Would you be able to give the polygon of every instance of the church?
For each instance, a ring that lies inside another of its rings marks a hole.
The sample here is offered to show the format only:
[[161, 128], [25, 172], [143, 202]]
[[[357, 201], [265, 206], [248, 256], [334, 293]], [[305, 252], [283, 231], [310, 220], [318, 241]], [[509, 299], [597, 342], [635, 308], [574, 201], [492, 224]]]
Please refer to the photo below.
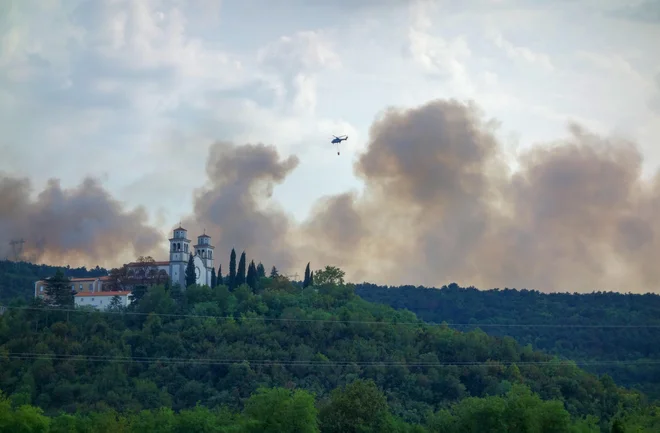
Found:
[[[159, 261], [155, 262], [155, 266], [160, 270], [164, 270], [169, 276], [172, 284], [178, 283], [185, 288], [185, 273], [191, 253], [191, 240], [187, 238], [187, 230], [180, 226], [173, 231], [173, 237], [169, 239], [170, 246], [169, 261]], [[204, 233], [197, 237], [197, 244], [192, 246], [194, 250], [193, 261], [196, 274], [196, 284], [201, 285], [211, 285], [211, 277], [214, 266], [214, 248], [211, 244], [211, 237]], [[127, 265], [129, 269], [142, 266], [137, 263], [131, 263]]]
[[[191, 254], [193, 255], [193, 262], [196, 274], [196, 285], [211, 285], [214, 262], [214, 248], [211, 244], [211, 237], [204, 233], [197, 237], [197, 244], [192, 246], [193, 254], [191, 250], [191, 240], [187, 238], [187, 230], [180, 226], [173, 231], [173, 237], [169, 239], [170, 246], [169, 261], [157, 261], [152, 264], [159, 271], [165, 271], [169, 277], [172, 284], [179, 283], [182, 288], [186, 288], [185, 273]], [[103, 287], [111, 280], [109, 276], [102, 277], [70, 278], [72, 290], [76, 292], [76, 304], [88, 300], [81, 305], [94, 305], [98, 307], [94, 302], [104, 304], [102, 292], [106, 292], [107, 288]], [[47, 280], [37, 280], [34, 286], [34, 297], [44, 297], [47, 284]], [[129, 270], [142, 267], [140, 263], [133, 262], [126, 265]], [[127, 295], [131, 292], [107, 292], [114, 295], [118, 293]]]

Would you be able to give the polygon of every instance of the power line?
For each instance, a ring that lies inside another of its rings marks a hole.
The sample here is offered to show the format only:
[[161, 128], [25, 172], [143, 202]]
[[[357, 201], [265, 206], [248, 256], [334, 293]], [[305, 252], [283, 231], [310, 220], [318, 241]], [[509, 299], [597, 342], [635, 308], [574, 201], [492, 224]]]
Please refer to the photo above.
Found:
[[412, 322], [383, 321], [375, 320], [371, 321], [361, 320], [317, 319], [284, 318], [280, 317], [243, 317], [187, 314], [182, 314], [124, 311], [112, 311], [50, 308], [34, 307], [17, 307], [7, 306], [6, 309], [21, 310], [59, 312], [69, 312], [93, 314], [98, 313], [120, 315], [151, 316], [179, 318], [192, 318], [245, 321], [288, 322], [319, 323], [369, 324], [407, 326], [418, 326], [422, 325], [456, 327], [480, 327], [532, 328], [536, 327], [551, 328], [623, 328], [637, 329], [644, 328], [660, 328], [660, 324], [570, 324], [536, 324], [532, 323], [522, 324], [467, 323], [456, 323]]
[[655, 365], [660, 364], [660, 360], [612, 361], [579, 361], [565, 360], [543, 361], [510, 361], [506, 362], [494, 361], [490, 362], [476, 361], [432, 362], [373, 361], [307, 361], [285, 360], [268, 360], [197, 358], [149, 357], [142, 357], [87, 355], [71, 355], [36, 353], [7, 353], [0, 356], [0, 358], [27, 360], [50, 360], [92, 362], [145, 363], [179, 364], [216, 365], [228, 365], [244, 363], [266, 366], [272, 365], [295, 366], [325, 366], [329, 367], [350, 366], [376, 367], [380, 366], [393, 367], [483, 367], [506, 366], [514, 365], [519, 366], [573, 366], [598, 365], [621, 366], [647, 364]]

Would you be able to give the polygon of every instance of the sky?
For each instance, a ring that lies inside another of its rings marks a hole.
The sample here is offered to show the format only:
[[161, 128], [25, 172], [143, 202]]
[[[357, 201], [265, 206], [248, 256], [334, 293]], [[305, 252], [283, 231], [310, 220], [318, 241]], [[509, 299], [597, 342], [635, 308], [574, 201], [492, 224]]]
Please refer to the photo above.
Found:
[[[193, 239], [205, 229], [212, 237], [225, 268], [232, 247], [287, 272], [300, 274], [309, 260], [314, 268], [339, 265], [352, 281], [437, 286], [453, 282], [480, 287], [525, 287], [548, 291], [659, 291], [660, 273], [648, 256], [660, 251], [660, 225], [653, 214], [660, 206], [655, 177], [660, 161], [660, 3], [655, 1], [529, 0], [406, 1], [400, 0], [92, 0], [13, 0], [0, 4], [0, 240], [10, 256], [9, 240], [26, 238], [25, 252], [41, 262], [114, 267], [145, 253], [165, 261], [170, 231], [182, 221]], [[349, 135], [338, 156], [331, 135]]]

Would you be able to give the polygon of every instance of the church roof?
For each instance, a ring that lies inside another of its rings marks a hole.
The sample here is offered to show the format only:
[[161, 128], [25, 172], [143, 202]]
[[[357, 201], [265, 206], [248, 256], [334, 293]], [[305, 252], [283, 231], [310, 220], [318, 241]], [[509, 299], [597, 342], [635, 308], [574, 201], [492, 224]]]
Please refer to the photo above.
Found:
[[173, 230], [177, 231], [181, 230], [184, 231], [188, 231], [180, 225], [179, 226], [179, 227]]
[[129, 291], [106, 291], [102, 292], [85, 292], [77, 293], [73, 296], [78, 297], [105, 297], [124, 296], [129, 295], [133, 292]]
[[132, 267], [153, 266], [165, 266], [169, 265], [170, 261], [155, 261], [151, 263], [146, 263], [132, 262], [126, 265], [128, 267]]
[[205, 234], [205, 233], [197, 237], [200, 238], [210, 238], [210, 236]]

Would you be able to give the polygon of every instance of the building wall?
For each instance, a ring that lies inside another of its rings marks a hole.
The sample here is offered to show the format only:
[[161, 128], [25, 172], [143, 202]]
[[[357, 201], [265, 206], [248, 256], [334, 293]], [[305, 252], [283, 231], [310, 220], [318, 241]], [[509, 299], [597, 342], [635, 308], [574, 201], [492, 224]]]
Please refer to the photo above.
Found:
[[119, 296], [122, 305], [126, 307], [131, 303], [130, 297], [130, 293], [123, 292], [119, 295], [115, 295], [110, 292], [104, 292], [103, 294], [93, 295], [75, 296], [75, 305], [79, 307], [87, 306], [91, 306], [95, 308], [100, 310], [104, 310], [109, 307], [114, 296]]
[[[70, 280], [72, 289], [79, 293], [87, 293], [102, 292], [104, 279], [102, 278], [74, 278]], [[44, 297], [47, 284], [47, 281], [43, 280], [38, 280], [35, 284], [34, 295], [36, 297]]]

